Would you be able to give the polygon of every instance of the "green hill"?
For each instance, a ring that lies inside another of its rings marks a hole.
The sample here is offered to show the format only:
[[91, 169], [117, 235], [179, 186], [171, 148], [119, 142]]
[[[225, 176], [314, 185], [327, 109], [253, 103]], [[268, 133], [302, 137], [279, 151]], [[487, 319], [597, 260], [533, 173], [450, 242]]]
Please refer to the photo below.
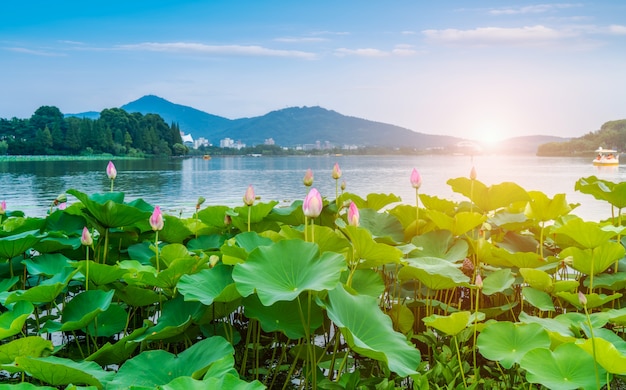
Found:
[[581, 137], [571, 139], [566, 142], [551, 142], [539, 145], [537, 155], [542, 156], [590, 156], [595, 155], [595, 151], [598, 147], [602, 147], [606, 149], [615, 149], [621, 152], [626, 151], [626, 118], [619, 120], [615, 120], [604, 123], [600, 129], [589, 133]]

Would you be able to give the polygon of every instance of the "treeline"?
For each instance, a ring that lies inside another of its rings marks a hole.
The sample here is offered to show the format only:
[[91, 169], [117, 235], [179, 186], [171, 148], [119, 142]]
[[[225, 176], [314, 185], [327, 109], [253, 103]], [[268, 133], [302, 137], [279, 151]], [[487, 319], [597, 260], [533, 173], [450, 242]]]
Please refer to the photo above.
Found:
[[626, 151], [626, 119], [618, 120], [606, 122], [598, 131], [591, 132], [581, 137], [576, 138], [566, 142], [553, 142], [540, 145], [537, 152], [537, 156], [584, 156], [593, 155], [598, 147], [602, 147], [606, 149], [615, 149], [620, 152]]
[[154, 114], [129, 113], [119, 108], [106, 109], [101, 112], [98, 119], [71, 117], [65, 117], [56, 106], [42, 106], [28, 119], [0, 119], [0, 154], [21, 155], [86, 155], [107, 153], [120, 156], [142, 157], [150, 155], [159, 156], [184, 155], [189, 151], [183, 144], [178, 125], [174, 123], [167, 125], [161, 116]]

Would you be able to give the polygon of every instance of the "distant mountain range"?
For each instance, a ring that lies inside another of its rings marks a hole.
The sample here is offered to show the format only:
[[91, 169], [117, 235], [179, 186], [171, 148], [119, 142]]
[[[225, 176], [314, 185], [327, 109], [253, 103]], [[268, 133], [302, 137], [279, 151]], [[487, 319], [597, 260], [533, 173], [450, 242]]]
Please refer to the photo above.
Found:
[[[421, 133], [397, 126], [344, 115], [321, 107], [292, 107], [270, 112], [262, 116], [249, 118], [231, 119], [207, 113], [188, 106], [176, 104], [157, 96], [148, 95], [119, 107], [128, 112], [151, 113], [158, 114], [168, 123], [176, 122], [182, 131], [194, 138], [204, 137], [214, 144], [219, 144], [220, 139], [229, 138], [250, 146], [260, 144], [271, 138], [278, 145], [290, 147], [294, 146], [327, 142], [338, 147], [346, 145], [414, 148], [421, 150], [435, 148], [453, 150], [460, 145], [471, 145], [472, 141], [457, 137]], [[507, 149], [514, 148], [514, 153], [535, 153], [539, 144], [556, 141], [565, 141], [565, 138], [546, 136], [531, 136], [517, 138], [505, 141]], [[65, 115], [94, 119], [98, 118], [99, 112], [89, 112]]]

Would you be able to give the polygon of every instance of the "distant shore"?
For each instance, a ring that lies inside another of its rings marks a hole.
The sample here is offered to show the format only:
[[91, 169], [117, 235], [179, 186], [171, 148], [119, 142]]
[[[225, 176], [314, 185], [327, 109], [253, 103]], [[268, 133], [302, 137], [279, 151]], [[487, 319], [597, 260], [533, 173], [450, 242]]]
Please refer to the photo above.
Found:
[[131, 160], [144, 159], [142, 158], [136, 157], [116, 156], [103, 154], [103, 155], [74, 156], [52, 155], [4, 155], [0, 156], [0, 162], [9, 161], [81, 161], [114, 160]]

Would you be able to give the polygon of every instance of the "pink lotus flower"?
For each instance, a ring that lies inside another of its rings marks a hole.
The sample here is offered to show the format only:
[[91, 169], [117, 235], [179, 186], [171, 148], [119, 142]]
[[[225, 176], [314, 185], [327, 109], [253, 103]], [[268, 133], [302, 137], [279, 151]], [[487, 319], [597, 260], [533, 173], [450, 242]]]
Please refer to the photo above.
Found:
[[114, 164], [113, 165], [112, 161], [109, 161], [109, 162], [106, 169], [106, 173], [110, 180], [115, 180], [117, 175], [117, 171]]
[[477, 174], [474, 166], [472, 166], [470, 173], [470, 178], [471, 180], [475, 180], [477, 178]]
[[0, 215], [4, 215], [6, 212], [6, 201], [2, 200], [4, 201], [0, 202]]
[[251, 206], [252, 206], [255, 200], [255, 193], [252, 185], [249, 185], [244, 195], [243, 200], [246, 205]]
[[332, 172], [332, 178], [336, 180], [340, 178], [341, 178], [342, 174], [341, 170], [339, 167], [338, 163], [335, 163]]
[[305, 186], [309, 187], [313, 184], [314, 176], [312, 171], [309, 167], [307, 170], [303, 179], [303, 182]]
[[81, 239], [81, 244], [86, 246], [90, 246], [93, 244], [93, 240], [92, 236], [87, 227], [84, 227], [82, 232]]
[[158, 231], [162, 230], [164, 226], [164, 222], [162, 213], [159, 206], [156, 206], [152, 214], [149, 219], [149, 222], [151, 226], [154, 231]]
[[320, 215], [323, 208], [323, 203], [321, 195], [316, 188], [311, 188], [311, 189], [305, 198], [302, 206], [304, 215], [309, 218], [315, 218]]
[[413, 188], [418, 189], [419, 189], [422, 183], [422, 178], [420, 174], [417, 170], [418, 169], [413, 168], [410, 179], [411, 185], [412, 183]]
[[61, 210], [65, 210], [67, 208], [67, 204], [66, 202], [62, 202], [64, 203], [60, 203], [58, 206], [58, 209]]
[[360, 217], [358, 208], [354, 202], [351, 202], [348, 211], [347, 217], [349, 225], [355, 226], [359, 226], [359, 221]]

